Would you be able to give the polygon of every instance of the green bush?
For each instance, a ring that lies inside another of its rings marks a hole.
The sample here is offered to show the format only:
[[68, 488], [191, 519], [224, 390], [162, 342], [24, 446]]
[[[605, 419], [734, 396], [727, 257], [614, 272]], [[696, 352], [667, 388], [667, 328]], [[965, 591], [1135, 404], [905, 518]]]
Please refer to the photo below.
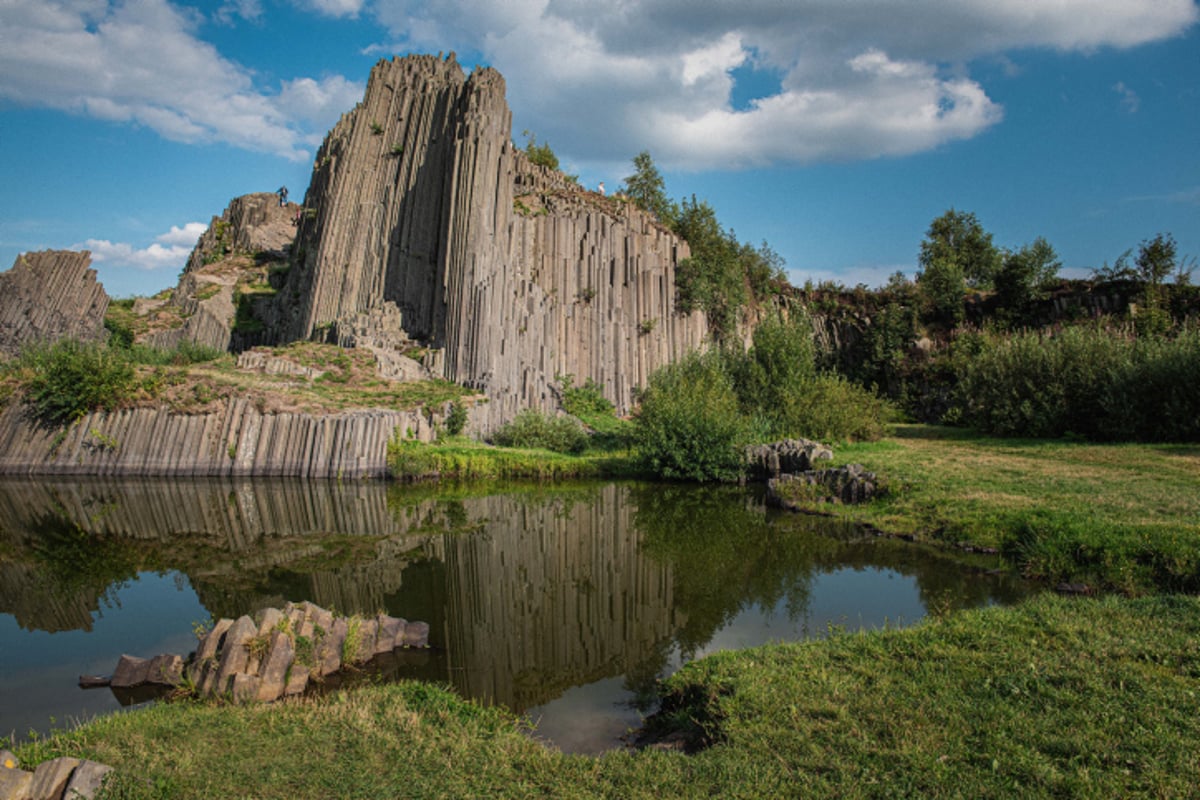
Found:
[[468, 412], [465, 406], [460, 402], [455, 401], [451, 404], [449, 412], [446, 418], [446, 430], [449, 435], [454, 436], [461, 434], [465, 427], [468, 420]]
[[111, 409], [132, 394], [137, 386], [136, 374], [127, 352], [95, 343], [83, 343], [73, 340], [62, 340], [51, 346], [35, 346], [23, 351], [20, 364], [31, 372], [25, 384], [26, 398], [35, 417], [46, 424], [57, 425], [72, 422], [97, 409]]
[[493, 442], [499, 446], [522, 448], [541, 448], [560, 453], [580, 453], [587, 447], [588, 437], [578, 421], [571, 417], [553, 417], [533, 409], [526, 409], [518, 414], [514, 419], [503, 426], [493, 435]]
[[641, 407], [636, 421], [635, 440], [640, 456], [651, 471], [664, 478], [704, 481], [733, 481], [742, 477], [744, 466], [744, 447], [751, 441], [751, 425], [740, 412], [738, 397], [717, 353], [701, 355], [693, 353], [678, 362], [665, 366], [651, 375], [647, 389], [641, 394]]
[[1072, 434], [1095, 440], [1200, 441], [1200, 357], [1200, 333], [1187, 330], [1174, 339], [1156, 336], [1135, 337], [1124, 332], [1095, 327], [1074, 327], [1052, 334], [1031, 333], [986, 337], [982, 352], [965, 364], [959, 376], [958, 399], [963, 421], [983, 431], [1004, 436], [1056, 437]]
[[869, 391], [837, 374], [822, 374], [807, 382], [800, 391], [780, 398], [780, 404], [773, 414], [771, 436], [776, 439], [802, 437], [824, 442], [873, 441], [882, 437], [885, 423], [895, 415], [890, 404]]

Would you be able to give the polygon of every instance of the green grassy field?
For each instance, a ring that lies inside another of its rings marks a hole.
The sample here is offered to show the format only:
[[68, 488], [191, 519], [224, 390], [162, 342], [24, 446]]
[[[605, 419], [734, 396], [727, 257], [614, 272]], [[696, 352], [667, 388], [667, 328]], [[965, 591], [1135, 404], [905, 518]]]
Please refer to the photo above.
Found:
[[1200, 599], [1181, 597], [1074, 599], [1044, 595], [1020, 606], [957, 613], [907, 629], [836, 635], [828, 640], [723, 653], [692, 663], [668, 681], [661, 732], [679, 732], [702, 746], [691, 755], [659, 750], [611, 753], [602, 757], [566, 756], [538, 745], [522, 722], [503, 711], [466, 703], [447, 692], [419, 683], [369, 687], [314, 700], [248, 707], [176, 703], [105, 717], [77, 730], [24, 746], [18, 754], [27, 765], [59, 755], [93, 758], [118, 768], [108, 796], [120, 798], [533, 797], [1188, 797], [1200, 787]]
[[897, 425], [890, 437], [878, 442], [849, 445], [835, 450], [835, 463], [857, 462], [878, 473], [890, 488], [884, 500], [861, 506], [824, 506], [820, 509], [894, 533], [924, 540], [997, 547], [1030, 577], [1086, 583], [1096, 588], [1135, 593], [1158, 590], [1200, 592], [1200, 445], [1095, 444], [1060, 440], [997, 439], [941, 426]]

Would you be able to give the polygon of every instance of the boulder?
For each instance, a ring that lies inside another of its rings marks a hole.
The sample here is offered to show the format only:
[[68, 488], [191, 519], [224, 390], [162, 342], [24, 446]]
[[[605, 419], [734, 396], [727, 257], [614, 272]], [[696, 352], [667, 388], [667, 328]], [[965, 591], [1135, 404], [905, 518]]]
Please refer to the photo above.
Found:
[[767, 480], [778, 477], [782, 474], [790, 474], [806, 472], [814, 469], [817, 461], [831, 460], [833, 456], [831, 449], [817, 442], [804, 439], [787, 439], [776, 442], [759, 445], [753, 445], [746, 448], [746, 457], [749, 477], [758, 480]]
[[174, 654], [162, 654], [151, 659], [147, 669], [146, 682], [166, 686], [177, 686], [182, 683], [184, 663], [182, 656]]
[[815, 503], [831, 502], [848, 504], [865, 502], [874, 498], [879, 491], [876, 475], [856, 463], [841, 468], [820, 470], [811, 470], [796, 474], [784, 474], [768, 481], [767, 500], [769, 504], [793, 510], [803, 509]]
[[33, 777], [29, 787], [29, 797], [38, 799], [45, 798], [63, 798], [67, 786], [75, 769], [81, 764], [80, 760], [68, 757], [61, 757], [41, 763], [33, 773]]
[[143, 684], [147, 682], [150, 666], [150, 660], [122, 654], [113, 673], [110, 685], [114, 688], [129, 688]]

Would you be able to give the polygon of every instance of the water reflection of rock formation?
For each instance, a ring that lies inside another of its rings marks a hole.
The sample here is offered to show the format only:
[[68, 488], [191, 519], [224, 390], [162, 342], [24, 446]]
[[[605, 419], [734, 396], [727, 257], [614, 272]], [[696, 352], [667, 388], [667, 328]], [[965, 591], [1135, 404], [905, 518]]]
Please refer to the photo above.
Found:
[[488, 519], [485, 535], [445, 537], [442, 544], [447, 575], [445, 632], [450, 681], [461, 693], [523, 709], [545, 702], [571, 686], [622, 673], [652, 655], [677, 630], [680, 620], [673, 595], [671, 566], [639, 556], [640, 538], [633, 527], [627, 488], [610, 485], [597, 490], [590, 502], [525, 503], [510, 495], [464, 501], [470, 519]]

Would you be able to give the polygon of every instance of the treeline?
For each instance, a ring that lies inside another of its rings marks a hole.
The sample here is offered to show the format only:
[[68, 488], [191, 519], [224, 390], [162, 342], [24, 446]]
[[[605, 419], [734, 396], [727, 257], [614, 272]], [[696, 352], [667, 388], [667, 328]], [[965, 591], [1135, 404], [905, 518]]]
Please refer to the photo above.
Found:
[[[881, 290], [823, 287], [794, 292], [790, 301], [812, 309], [835, 334], [825, 338], [836, 341], [819, 353], [819, 363], [894, 401], [909, 417], [920, 421], [967, 425], [983, 432], [1007, 436], [1052, 437], [1075, 435], [1094, 440], [1200, 441], [1200, 382], [1200, 351], [1197, 347], [1197, 316], [1200, 312], [1200, 288], [1190, 285], [1195, 259], [1179, 258], [1174, 237], [1160, 233], [1093, 272], [1091, 281], [1065, 282], [1058, 274], [1061, 262], [1045, 238], [1012, 250], [997, 248], [973, 214], [951, 210], [932, 222], [919, 251], [920, 272], [914, 282], [897, 273]], [[1104, 316], [1078, 306], [1064, 314], [1051, 298], [1090, 292], [1123, 296], [1127, 304]]]

